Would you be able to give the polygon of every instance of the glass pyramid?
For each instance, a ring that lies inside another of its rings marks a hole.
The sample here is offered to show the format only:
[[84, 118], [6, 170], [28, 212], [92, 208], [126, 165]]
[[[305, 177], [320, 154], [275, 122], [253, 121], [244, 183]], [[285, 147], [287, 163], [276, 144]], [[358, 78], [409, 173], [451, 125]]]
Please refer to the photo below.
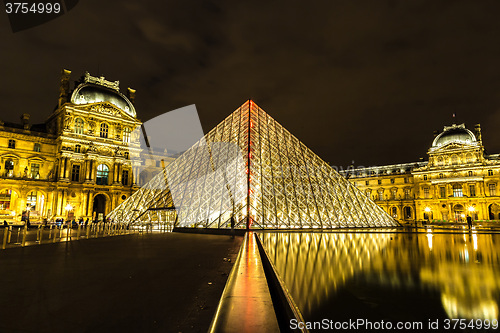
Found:
[[108, 215], [111, 219], [131, 223], [143, 221], [153, 222], [176, 221], [176, 225], [186, 227], [231, 228], [231, 216], [236, 228], [278, 229], [303, 228], [341, 228], [398, 226], [397, 222], [314, 153], [250, 99], [231, 114], [183, 154], [167, 166], [148, 183], [131, 196]]

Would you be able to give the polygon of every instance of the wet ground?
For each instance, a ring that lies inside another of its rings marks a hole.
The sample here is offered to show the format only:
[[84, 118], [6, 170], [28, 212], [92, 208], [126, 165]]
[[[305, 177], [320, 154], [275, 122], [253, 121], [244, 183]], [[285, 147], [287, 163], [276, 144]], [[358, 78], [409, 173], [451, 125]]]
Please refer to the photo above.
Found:
[[[365, 323], [356, 330], [370, 331], [367, 323], [372, 322], [372, 331], [381, 331], [374, 326], [382, 321], [391, 323], [393, 332], [398, 322], [414, 326], [400, 331], [430, 332], [429, 324], [437, 322], [437, 331], [448, 331], [455, 323], [451, 319], [461, 319], [453, 331], [491, 331], [494, 326], [498, 327], [500, 295], [500, 234], [481, 231], [440, 230], [430, 229], [419, 229], [420, 233], [396, 232], [370, 232], [264, 233], [260, 234], [267, 252], [303, 315], [305, 321], [318, 322], [327, 319], [329, 325], [364, 319]], [[352, 330], [353, 326], [343, 326]]]
[[0, 251], [0, 332], [207, 332], [241, 242], [241, 237], [231, 238], [226, 236], [167, 233], [161, 234], [127, 235], [8, 249]]

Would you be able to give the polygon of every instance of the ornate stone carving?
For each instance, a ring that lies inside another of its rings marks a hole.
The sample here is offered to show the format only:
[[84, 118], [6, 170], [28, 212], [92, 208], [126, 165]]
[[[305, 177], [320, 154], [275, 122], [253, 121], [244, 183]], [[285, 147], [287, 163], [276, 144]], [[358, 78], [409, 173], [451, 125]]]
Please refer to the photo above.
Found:
[[105, 114], [112, 115], [116, 116], [121, 114], [120, 113], [119, 109], [115, 107], [108, 103], [102, 103], [90, 106], [90, 111]]
[[98, 84], [105, 87], [119, 91], [119, 81], [114, 81], [114, 82], [106, 80], [104, 76], [98, 77], [91, 76], [89, 72], [85, 72], [84, 78], [84, 82], [89, 83]]

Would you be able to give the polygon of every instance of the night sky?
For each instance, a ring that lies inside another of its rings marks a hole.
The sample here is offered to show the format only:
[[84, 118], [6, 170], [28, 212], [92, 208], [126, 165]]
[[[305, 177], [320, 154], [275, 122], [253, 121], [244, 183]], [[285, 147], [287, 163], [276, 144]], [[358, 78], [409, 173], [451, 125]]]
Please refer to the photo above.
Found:
[[471, 130], [476, 123], [482, 123], [484, 144], [488, 153], [500, 153], [500, 1], [378, 1], [374, 0], [356, 1], [233, 1], [115, 1], [83, 0], [73, 9], [61, 17], [35, 28], [13, 33], [6, 14], [0, 14], [1, 71], [0, 86], [0, 119], [18, 122], [20, 114], [26, 112], [32, 114], [32, 122], [42, 122], [49, 116], [57, 103], [60, 72], [62, 68], [71, 69], [75, 81], [87, 70], [93, 75], [103, 75], [109, 80], [119, 80], [123, 92], [128, 86], [137, 89], [136, 106], [139, 118], [144, 121], [168, 111], [191, 104], [196, 104], [205, 133], [250, 98], [326, 161], [337, 166], [366, 166], [417, 161], [425, 156], [433, 138], [433, 132], [453, 123], [465, 123]]

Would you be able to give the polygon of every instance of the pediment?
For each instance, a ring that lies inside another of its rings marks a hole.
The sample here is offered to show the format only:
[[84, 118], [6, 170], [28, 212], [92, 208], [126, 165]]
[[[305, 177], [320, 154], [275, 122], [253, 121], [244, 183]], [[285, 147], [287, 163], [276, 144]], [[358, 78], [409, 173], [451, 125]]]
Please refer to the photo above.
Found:
[[108, 102], [99, 102], [97, 103], [88, 104], [80, 106], [75, 106], [75, 108], [84, 111], [92, 112], [93, 113], [117, 117], [134, 120], [134, 118], [124, 111], [117, 107], [113, 104]]
[[462, 149], [472, 148], [472, 146], [467, 144], [462, 144], [454, 142], [453, 142], [446, 145], [436, 148], [435, 148], [434, 152], [440, 152], [450, 150]]

